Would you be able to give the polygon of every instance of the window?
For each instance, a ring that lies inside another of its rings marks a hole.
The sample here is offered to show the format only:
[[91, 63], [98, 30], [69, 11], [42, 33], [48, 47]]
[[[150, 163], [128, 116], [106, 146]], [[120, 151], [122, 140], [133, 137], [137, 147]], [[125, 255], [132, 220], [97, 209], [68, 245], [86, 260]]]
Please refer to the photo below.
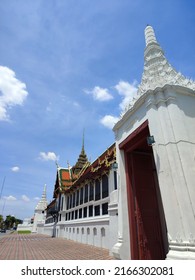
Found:
[[67, 199], [67, 203], [66, 208], [68, 211], [69, 207], [69, 200], [70, 198], [68, 194]]
[[86, 183], [85, 188], [84, 201], [84, 203], [87, 203], [88, 201], [88, 186]]
[[64, 197], [62, 195], [61, 202], [61, 210], [63, 210]]
[[70, 210], [72, 207], [72, 195], [70, 195]]
[[95, 199], [96, 201], [100, 199], [100, 181], [97, 179], [96, 178], [95, 185]]
[[109, 193], [108, 186], [108, 176], [107, 175], [103, 175], [102, 178], [102, 198], [108, 197], [108, 191]]
[[101, 228], [101, 236], [104, 237], [106, 236], [105, 228]]
[[84, 211], [84, 215], [83, 213], [85, 219], [87, 216], [87, 207], [83, 207], [85, 208], [83, 209]]
[[94, 207], [95, 209], [95, 216], [99, 216], [100, 214], [100, 205], [98, 205]]
[[76, 206], [80, 205], [79, 204], [79, 190], [77, 190], [76, 195]]
[[114, 188], [116, 191], [117, 187], [117, 173], [118, 172], [114, 171]]
[[75, 206], [75, 195], [76, 195], [74, 191], [73, 196], [73, 209]]
[[72, 211], [71, 214], [71, 220], [75, 219], [74, 218], [74, 211]]
[[75, 219], [79, 218], [78, 217], [78, 210], [75, 210]]
[[104, 203], [103, 205], [102, 203], [102, 215], [104, 215], [108, 214], [108, 203]]
[[80, 208], [79, 211], [79, 218], [82, 218], [82, 208]]
[[90, 188], [89, 201], [95, 200], [94, 199], [94, 187], [92, 181], [90, 184]]
[[83, 203], [83, 188], [81, 188], [80, 191], [80, 205], [84, 204]]
[[90, 205], [89, 208], [89, 217], [92, 217], [93, 215], [93, 205]]

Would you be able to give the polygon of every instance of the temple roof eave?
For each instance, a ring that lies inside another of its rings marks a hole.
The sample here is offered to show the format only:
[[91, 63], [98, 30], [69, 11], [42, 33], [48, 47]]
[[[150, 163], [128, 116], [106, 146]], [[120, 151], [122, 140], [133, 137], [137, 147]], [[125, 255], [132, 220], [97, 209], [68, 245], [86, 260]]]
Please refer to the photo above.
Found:
[[113, 131], [117, 131], [125, 122], [126, 120], [130, 118], [130, 116], [134, 114], [144, 103], [149, 95], [154, 95], [158, 93], [159, 92], [164, 92], [168, 90], [173, 89], [177, 92], [181, 94], [192, 95], [190, 96], [195, 96], [195, 89], [190, 88], [185, 86], [180, 85], [176, 85], [166, 84], [162, 86], [163, 87], [157, 86], [153, 89], [148, 89], [144, 94], [140, 95], [138, 99], [134, 100], [134, 104], [132, 106], [130, 105], [128, 110], [123, 113], [125, 114], [122, 115], [120, 120], [114, 125], [113, 130]]

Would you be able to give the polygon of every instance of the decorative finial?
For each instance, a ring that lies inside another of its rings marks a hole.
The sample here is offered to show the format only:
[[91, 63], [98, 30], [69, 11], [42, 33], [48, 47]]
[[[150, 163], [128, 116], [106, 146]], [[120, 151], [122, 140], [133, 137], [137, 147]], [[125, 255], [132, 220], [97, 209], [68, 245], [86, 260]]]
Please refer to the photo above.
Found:
[[153, 30], [152, 26], [148, 25], [147, 26], [145, 29], [145, 36], [146, 46], [147, 46], [151, 43], [157, 43], [157, 41], [155, 35], [154, 28]]
[[85, 132], [85, 129], [83, 129], [83, 133], [82, 146], [83, 151], [84, 149], [84, 138], [85, 134], [84, 136]]
[[42, 199], [46, 199], [46, 187], [47, 189], [46, 185], [45, 183], [42, 196]]
[[58, 169], [59, 167], [59, 165], [56, 159], [55, 163], [57, 167]]

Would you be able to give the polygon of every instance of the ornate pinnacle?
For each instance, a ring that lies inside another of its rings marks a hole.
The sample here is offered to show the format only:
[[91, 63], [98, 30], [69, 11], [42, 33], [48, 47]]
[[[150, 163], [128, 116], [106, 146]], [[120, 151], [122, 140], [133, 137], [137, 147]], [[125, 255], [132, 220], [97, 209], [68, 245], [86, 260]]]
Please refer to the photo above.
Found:
[[149, 24], [145, 29], [145, 34], [146, 48], [149, 44], [153, 43], [157, 43], [157, 41], [155, 35], [154, 30]]

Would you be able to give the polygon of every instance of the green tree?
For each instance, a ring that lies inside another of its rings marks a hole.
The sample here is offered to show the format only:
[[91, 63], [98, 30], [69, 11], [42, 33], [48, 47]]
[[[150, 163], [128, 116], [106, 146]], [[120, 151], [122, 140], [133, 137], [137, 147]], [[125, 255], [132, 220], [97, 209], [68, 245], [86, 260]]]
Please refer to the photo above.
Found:
[[4, 220], [2, 215], [0, 215], [0, 228], [2, 228]]
[[23, 220], [15, 218], [14, 216], [9, 215], [7, 216], [6, 217], [6, 218], [4, 222], [6, 228], [9, 229], [14, 228], [12, 227], [17, 227], [18, 224], [23, 222], [21, 221]]
[[15, 222], [16, 222], [16, 218], [14, 216], [8, 215], [7, 217], [6, 215], [5, 224], [6, 228], [8, 229], [12, 228]]

